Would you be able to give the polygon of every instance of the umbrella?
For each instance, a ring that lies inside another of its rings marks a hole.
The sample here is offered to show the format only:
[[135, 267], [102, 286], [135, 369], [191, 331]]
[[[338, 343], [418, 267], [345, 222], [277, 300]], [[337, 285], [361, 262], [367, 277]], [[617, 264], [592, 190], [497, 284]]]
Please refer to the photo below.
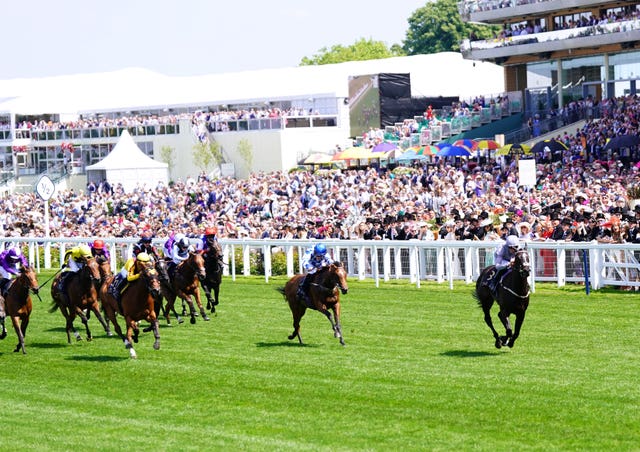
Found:
[[411, 149], [409, 149], [399, 156], [397, 158], [398, 161], [421, 160], [423, 160], [427, 158], [425, 155], [421, 155], [416, 153], [416, 151], [410, 148]]
[[554, 153], [557, 152], [561, 152], [569, 148], [562, 142], [554, 139], [548, 139], [541, 141], [537, 142], [531, 149], [531, 153], [537, 154], [538, 153], [542, 153], [547, 147], [550, 152]]
[[529, 145], [521, 144], [508, 144], [503, 146], [496, 151], [496, 155], [506, 155], [513, 154], [511, 155], [531, 154], [531, 148]]
[[363, 147], [351, 147], [333, 156], [332, 161], [341, 160], [348, 160], [365, 159], [380, 158], [384, 156], [384, 153], [373, 153], [370, 149]]
[[460, 139], [453, 142], [453, 145], [465, 147], [472, 151], [476, 150], [478, 147], [476, 142], [470, 139]]
[[610, 139], [603, 148], [606, 150], [614, 150], [622, 148], [626, 148], [636, 146], [640, 143], [640, 136], [636, 135], [620, 135]]
[[479, 149], [496, 150], [500, 148], [500, 144], [494, 140], [488, 139], [482, 139], [484, 140], [480, 140], [476, 141], [477, 148]]
[[442, 157], [449, 157], [453, 156], [466, 157], [470, 157], [471, 153], [468, 148], [461, 146], [455, 146], [450, 144], [450, 145], [442, 147], [436, 155]]
[[304, 160], [303, 164], [327, 164], [332, 162], [333, 160], [333, 156], [328, 154], [322, 153], [312, 153]]
[[372, 152], [376, 153], [380, 152], [385, 153], [389, 152], [397, 148], [398, 147], [396, 144], [384, 141], [378, 144], [373, 147]]
[[436, 155], [439, 150], [440, 150], [437, 146], [433, 145], [426, 145], [424, 146], [414, 146], [409, 149], [412, 149], [418, 155], [431, 156]]

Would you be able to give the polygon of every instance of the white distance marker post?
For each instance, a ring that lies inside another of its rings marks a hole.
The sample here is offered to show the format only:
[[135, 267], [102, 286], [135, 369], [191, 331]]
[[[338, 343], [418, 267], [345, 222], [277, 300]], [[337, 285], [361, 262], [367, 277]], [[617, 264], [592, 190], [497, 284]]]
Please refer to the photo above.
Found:
[[[44, 200], [44, 223], [45, 237], [50, 238], [49, 206], [49, 200], [53, 195], [55, 191], [55, 186], [52, 180], [47, 175], [43, 175], [36, 184], [36, 193]], [[51, 254], [50, 243], [47, 239], [45, 245], [44, 264], [46, 269], [51, 267]]]

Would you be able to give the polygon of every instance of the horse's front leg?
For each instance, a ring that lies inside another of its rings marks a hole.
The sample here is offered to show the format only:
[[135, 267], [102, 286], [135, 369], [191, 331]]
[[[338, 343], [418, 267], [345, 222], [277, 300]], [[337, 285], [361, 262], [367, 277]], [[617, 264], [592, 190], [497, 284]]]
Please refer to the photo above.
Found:
[[100, 311], [97, 301], [91, 305], [91, 311], [93, 311], [96, 317], [102, 326], [106, 333], [108, 337], [114, 336], [106, 320], [102, 315]]
[[83, 310], [82, 310], [78, 308], [77, 310], [77, 314], [81, 319], [81, 320], [84, 325], [86, 330], [87, 340], [88, 342], [92, 341], [92, 337], [89, 326], [88, 321], [88, 319]]
[[7, 331], [5, 325], [5, 318], [4, 316], [0, 318], [0, 327], [1, 331], [0, 336], [0, 340], [5, 339], [7, 335]]
[[197, 304], [201, 315], [203, 319], [203, 320], [208, 321], [210, 320], [202, 304], [200, 290], [199, 286], [197, 286], [194, 295]]
[[195, 325], [196, 321], [196, 314], [194, 305], [190, 295], [183, 292], [179, 292], [178, 295], [182, 300], [183, 304], [185, 301], [189, 307], [190, 315], [190, 323]]
[[128, 317], [126, 319], [127, 328], [126, 337], [124, 343], [125, 343], [125, 347], [129, 350], [130, 356], [133, 360], [137, 358], [137, 354], [133, 346], [133, 332], [135, 321], [134, 321]]
[[339, 302], [334, 305], [332, 309], [334, 314], [335, 323], [334, 328], [334, 337], [339, 338], [341, 345], [345, 346], [345, 343], [342, 334], [340, 319], [340, 306]]
[[[20, 316], [13, 316], [11, 319], [15, 331], [18, 338], [18, 343], [13, 352], [17, 352], [21, 350], [23, 354], [26, 354], [24, 343], [24, 333], [20, 323]], [[26, 331], [26, 326], [25, 329]]]
[[519, 335], [521, 327], [524, 321], [526, 311], [524, 311], [519, 314], [516, 314], [515, 327], [514, 333], [513, 336], [507, 345], [511, 348], [513, 347], [515, 342]]
[[159, 324], [157, 318], [153, 317], [151, 320], [151, 324], [153, 331], [155, 340], [153, 346], [154, 350], [159, 350], [160, 348], [160, 343]]
[[322, 312], [328, 319], [334, 332], [334, 337], [339, 337], [340, 339], [341, 344], [344, 345], [344, 342], [340, 333], [340, 336], [338, 333], [337, 321], [335, 324], [330, 311], [325, 307], [323, 307], [323, 309], [319, 312]]
[[502, 323], [505, 329], [505, 336], [501, 337], [502, 345], [508, 345], [513, 334], [513, 331], [510, 322], [508, 313], [501, 310], [498, 314], [498, 316]]

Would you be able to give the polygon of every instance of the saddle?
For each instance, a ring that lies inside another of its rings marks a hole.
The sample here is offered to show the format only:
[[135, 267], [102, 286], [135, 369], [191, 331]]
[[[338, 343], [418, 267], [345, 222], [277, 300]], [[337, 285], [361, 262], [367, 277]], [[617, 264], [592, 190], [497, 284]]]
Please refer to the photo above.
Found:
[[487, 276], [485, 283], [489, 288], [494, 298], [498, 297], [497, 290], [498, 286], [507, 275], [513, 271], [512, 267], [505, 267], [500, 269], [494, 268], [492, 272]]

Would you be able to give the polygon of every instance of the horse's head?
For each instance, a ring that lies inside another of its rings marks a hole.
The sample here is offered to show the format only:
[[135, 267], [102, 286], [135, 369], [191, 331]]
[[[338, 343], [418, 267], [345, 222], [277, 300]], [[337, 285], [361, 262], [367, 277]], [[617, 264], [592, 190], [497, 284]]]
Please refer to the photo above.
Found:
[[158, 259], [155, 263], [155, 268], [158, 274], [159, 278], [161, 282], [168, 283], [170, 282], [167, 264], [167, 261], [163, 259]]
[[348, 292], [347, 273], [341, 262], [335, 262], [329, 267], [329, 271], [335, 276], [336, 286], [341, 290], [342, 294], [346, 294]]
[[91, 257], [86, 260], [86, 265], [82, 268], [86, 275], [94, 285], [98, 286], [100, 284], [102, 277], [101, 279], [100, 267], [98, 263], [95, 258]]
[[530, 275], [531, 269], [529, 254], [526, 250], [520, 250], [515, 254], [514, 265], [514, 270], [518, 271], [522, 278], [526, 278]]
[[22, 285], [26, 288], [30, 290], [35, 294], [39, 294], [39, 282], [38, 284], [36, 273], [33, 267], [29, 266], [23, 266], [20, 270], [20, 275], [19, 277], [22, 281]]
[[190, 255], [186, 262], [189, 262], [190, 267], [192, 267], [196, 275], [201, 282], [206, 276], [206, 271], [204, 258], [201, 252], [190, 252]]
[[141, 267], [141, 276], [145, 283], [148, 290], [152, 297], [157, 298], [160, 294], [161, 289], [159, 275], [155, 268], [154, 263], [150, 262], [145, 262]]

